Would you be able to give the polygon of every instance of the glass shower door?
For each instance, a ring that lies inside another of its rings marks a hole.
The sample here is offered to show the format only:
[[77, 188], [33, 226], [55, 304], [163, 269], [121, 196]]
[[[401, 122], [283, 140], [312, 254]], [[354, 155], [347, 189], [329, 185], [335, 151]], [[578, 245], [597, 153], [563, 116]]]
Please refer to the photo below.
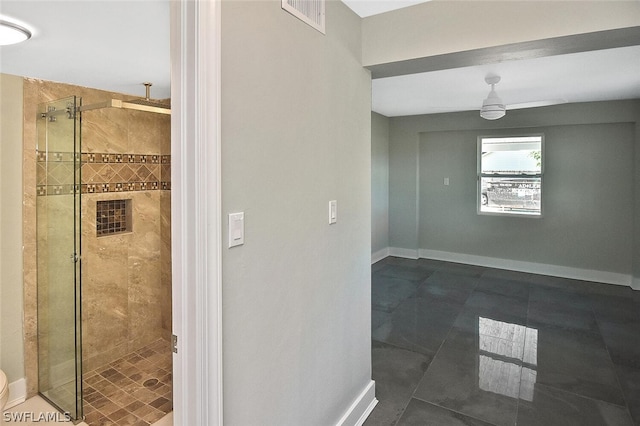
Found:
[[38, 359], [39, 392], [72, 419], [82, 418], [82, 400], [80, 270], [80, 198], [81, 194], [80, 165], [80, 117], [75, 113], [81, 98], [71, 97], [42, 104], [38, 107], [36, 152], [37, 166], [36, 210], [37, 218]]

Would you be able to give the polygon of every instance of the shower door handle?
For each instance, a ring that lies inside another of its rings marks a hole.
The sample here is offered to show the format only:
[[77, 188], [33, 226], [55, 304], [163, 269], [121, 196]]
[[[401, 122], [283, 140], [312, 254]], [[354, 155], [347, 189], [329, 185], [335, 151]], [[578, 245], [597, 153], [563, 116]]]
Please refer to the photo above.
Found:
[[77, 263], [79, 259], [78, 255], [76, 253], [72, 253], [70, 256], [70, 258], [73, 263]]

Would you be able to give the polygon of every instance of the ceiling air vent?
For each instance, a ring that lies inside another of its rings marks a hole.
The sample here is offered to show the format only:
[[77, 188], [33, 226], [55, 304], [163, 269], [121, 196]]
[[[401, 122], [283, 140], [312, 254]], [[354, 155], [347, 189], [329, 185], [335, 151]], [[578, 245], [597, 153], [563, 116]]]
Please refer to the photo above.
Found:
[[325, 0], [282, 0], [282, 8], [317, 30], [323, 34], [325, 34]]

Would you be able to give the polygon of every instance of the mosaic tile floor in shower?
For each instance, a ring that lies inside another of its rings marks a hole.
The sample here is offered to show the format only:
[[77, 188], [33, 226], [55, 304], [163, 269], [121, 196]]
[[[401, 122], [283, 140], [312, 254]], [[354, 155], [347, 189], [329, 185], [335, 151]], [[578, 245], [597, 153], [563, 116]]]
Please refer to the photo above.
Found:
[[164, 340], [160, 340], [84, 375], [84, 410], [86, 423], [90, 426], [104, 426], [108, 425], [127, 426], [146, 426], [154, 423], [172, 410], [172, 360], [170, 343]]

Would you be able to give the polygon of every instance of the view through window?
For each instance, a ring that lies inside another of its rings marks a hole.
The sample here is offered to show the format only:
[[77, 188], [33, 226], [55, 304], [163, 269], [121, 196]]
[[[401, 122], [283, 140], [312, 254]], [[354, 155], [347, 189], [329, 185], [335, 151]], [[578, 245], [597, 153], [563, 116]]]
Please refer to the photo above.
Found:
[[541, 216], [543, 160], [543, 136], [538, 134], [533, 136], [501, 137], [480, 137], [478, 143], [478, 211], [482, 214], [499, 214], [537, 216]]

